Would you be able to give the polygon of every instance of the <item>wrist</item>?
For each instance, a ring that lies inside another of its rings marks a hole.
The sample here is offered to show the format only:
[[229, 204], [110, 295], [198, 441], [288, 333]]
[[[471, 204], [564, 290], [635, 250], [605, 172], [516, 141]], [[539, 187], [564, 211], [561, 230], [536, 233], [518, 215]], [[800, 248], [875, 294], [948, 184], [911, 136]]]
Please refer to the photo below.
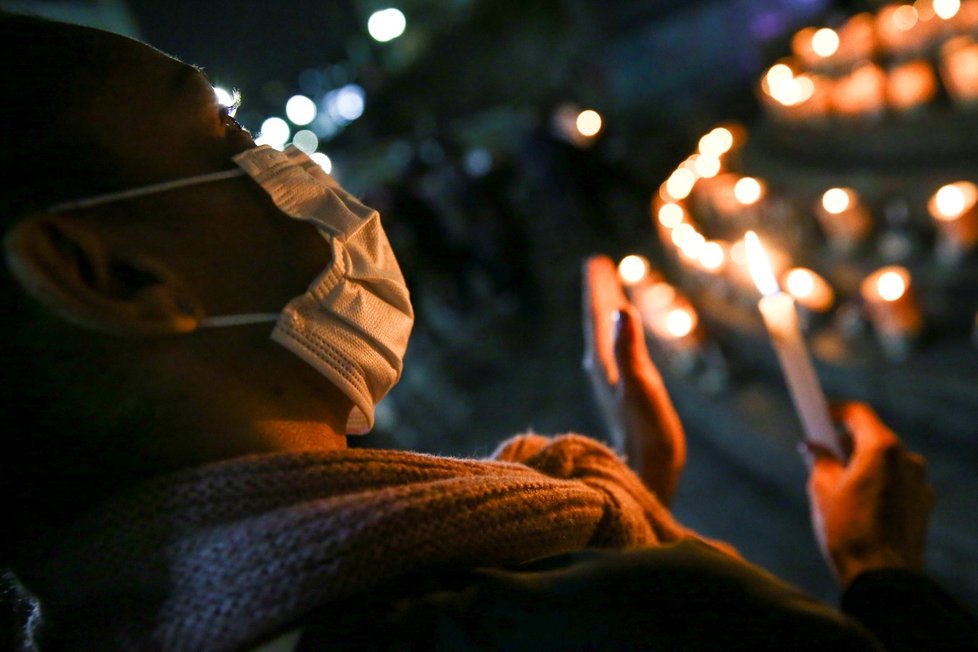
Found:
[[833, 555], [832, 559], [837, 581], [841, 589], [846, 590], [857, 577], [870, 571], [889, 569], [900, 569], [917, 571], [921, 570], [922, 565], [918, 560], [910, 559], [907, 555], [893, 549], [882, 549], [857, 554], [847, 553]]

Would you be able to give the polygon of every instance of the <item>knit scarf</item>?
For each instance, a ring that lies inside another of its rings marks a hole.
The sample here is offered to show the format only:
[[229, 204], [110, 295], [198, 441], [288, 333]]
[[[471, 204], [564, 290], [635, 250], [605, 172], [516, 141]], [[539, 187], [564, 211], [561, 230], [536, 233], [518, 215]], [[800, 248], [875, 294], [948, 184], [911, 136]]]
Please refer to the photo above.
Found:
[[490, 461], [461, 460], [404, 452], [359, 449], [327, 452], [252, 456], [209, 465], [157, 479], [111, 501], [73, 523], [30, 544], [18, 573], [40, 602], [32, 633], [40, 649], [129, 650], [238, 650], [293, 625], [313, 609], [371, 589], [413, 571], [514, 564], [587, 547], [619, 548], [662, 544], [697, 536], [677, 523], [665, 507], [608, 448], [583, 436], [567, 435], [552, 439], [526, 434], [504, 443]]

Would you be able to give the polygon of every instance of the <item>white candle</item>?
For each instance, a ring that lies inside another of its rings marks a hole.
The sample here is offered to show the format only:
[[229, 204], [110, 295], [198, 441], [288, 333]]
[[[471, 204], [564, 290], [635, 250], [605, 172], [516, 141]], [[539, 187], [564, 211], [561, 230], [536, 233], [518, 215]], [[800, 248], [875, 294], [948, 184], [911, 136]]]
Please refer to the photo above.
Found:
[[797, 413], [805, 431], [807, 440], [830, 451], [842, 461], [846, 455], [831, 419], [827, 402], [806, 347], [801, 331], [794, 299], [780, 290], [763, 248], [756, 234], [749, 230], [745, 237], [749, 266], [754, 282], [763, 295], [758, 306], [778, 357]]

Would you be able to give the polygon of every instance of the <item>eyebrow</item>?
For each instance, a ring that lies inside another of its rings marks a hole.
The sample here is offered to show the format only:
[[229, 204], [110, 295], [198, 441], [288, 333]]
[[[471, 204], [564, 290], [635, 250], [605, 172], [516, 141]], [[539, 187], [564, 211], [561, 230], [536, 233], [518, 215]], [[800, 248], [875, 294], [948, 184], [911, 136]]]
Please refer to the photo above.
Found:
[[178, 67], [172, 81], [172, 86], [174, 90], [179, 90], [189, 83], [199, 75], [202, 76], [210, 85], [210, 82], [203, 68], [192, 64], [188, 64], [184, 63]]

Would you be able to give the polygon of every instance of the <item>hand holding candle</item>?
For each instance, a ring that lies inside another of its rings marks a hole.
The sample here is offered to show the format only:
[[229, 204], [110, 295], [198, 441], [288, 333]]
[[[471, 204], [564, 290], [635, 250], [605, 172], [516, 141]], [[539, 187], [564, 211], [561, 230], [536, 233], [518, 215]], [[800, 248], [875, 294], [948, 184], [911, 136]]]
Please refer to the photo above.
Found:
[[758, 306], [778, 356], [794, 404], [805, 431], [807, 440], [830, 451], [840, 460], [846, 459], [846, 454], [830, 416], [827, 402], [820, 385], [802, 336], [794, 299], [780, 290], [760, 241], [754, 231], [748, 231], [745, 238], [751, 274], [762, 296]]

